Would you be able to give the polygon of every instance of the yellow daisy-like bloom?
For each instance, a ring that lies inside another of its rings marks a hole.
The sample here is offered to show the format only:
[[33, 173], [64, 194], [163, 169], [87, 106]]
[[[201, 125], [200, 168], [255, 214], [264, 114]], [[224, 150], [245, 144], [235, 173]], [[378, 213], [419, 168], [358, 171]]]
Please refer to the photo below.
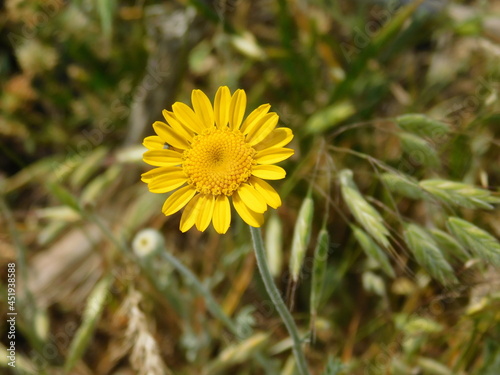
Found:
[[229, 229], [231, 218], [230, 197], [237, 212], [245, 222], [254, 227], [260, 227], [263, 223], [263, 214], [269, 206], [275, 209], [282, 204], [278, 194], [265, 180], [276, 180], [284, 178], [286, 174], [284, 169], [274, 164], [290, 157], [295, 151], [282, 147], [289, 143], [294, 136], [289, 128], [277, 128], [278, 114], [269, 111], [271, 105], [265, 104], [255, 109], [243, 122], [246, 106], [246, 93], [240, 89], [231, 94], [227, 86], [218, 88], [213, 106], [208, 97], [200, 90], [193, 90], [191, 98], [193, 109], [181, 102], [174, 103], [171, 111], [163, 110], [166, 122], [155, 121], [153, 127], [157, 135], [146, 137], [143, 144], [148, 149], [143, 158], [146, 163], [158, 167], [143, 174], [142, 178], [152, 193], [165, 193], [175, 190], [164, 203], [162, 210], [165, 215], [172, 215], [185, 207], [180, 221], [180, 231], [185, 232], [195, 225], [198, 230], [205, 231], [211, 221], [217, 233], [224, 233]]

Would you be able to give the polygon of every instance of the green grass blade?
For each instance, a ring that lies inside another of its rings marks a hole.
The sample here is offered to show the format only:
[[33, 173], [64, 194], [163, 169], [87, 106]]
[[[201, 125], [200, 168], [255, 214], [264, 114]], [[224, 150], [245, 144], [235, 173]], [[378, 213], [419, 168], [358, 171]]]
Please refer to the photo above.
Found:
[[87, 349], [106, 302], [112, 280], [112, 278], [108, 276], [97, 283], [87, 300], [87, 304], [82, 319], [82, 323], [78, 329], [70, 345], [69, 350], [64, 367], [65, 373], [69, 373], [81, 358]]

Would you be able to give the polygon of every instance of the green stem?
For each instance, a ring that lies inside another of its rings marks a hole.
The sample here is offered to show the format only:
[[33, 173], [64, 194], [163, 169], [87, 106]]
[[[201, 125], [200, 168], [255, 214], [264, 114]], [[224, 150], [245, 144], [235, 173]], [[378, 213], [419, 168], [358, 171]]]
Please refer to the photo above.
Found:
[[280, 315], [293, 341], [293, 351], [299, 372], [302, 375], [310, 375], [308, 368], [304, 353], [303, 353], [301, 340], [295, 323], [291, 314], [287, 308], [274, 282], [268, 266], [266, 255], [261, 233], [260, 228], [250, 227], [258, 267], [264, 284], [273, 304]]
[[176, 270], [182, 274], [185, 279], [204, 299], [210, 312], [217, 318], [221, 320], [232, 333], [238, 336], [241, 336], [237, 327], [225, 313], [207, 289], [189, 269], [185, 266], [173, 255], [166, 250], [165, 250], [160, 253], [161, 257], [173, 266]]

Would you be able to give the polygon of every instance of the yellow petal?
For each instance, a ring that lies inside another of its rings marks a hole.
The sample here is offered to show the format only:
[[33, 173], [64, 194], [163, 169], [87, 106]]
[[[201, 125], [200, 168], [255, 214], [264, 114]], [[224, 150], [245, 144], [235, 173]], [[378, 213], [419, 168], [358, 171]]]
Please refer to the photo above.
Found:
[[269, 148], [256, 153], [254, 159], [260, 164], [274, 164], [284, 160], [288, 158], [294, 154], [294, 150], [287, 148]]
[[181, 168], [172, 169], [172, 170], [160, 175], [156, 176], [149, 182], [148, 187], [151, 192], [156, 193], [164, 193], [169, 192], [178, 188], [183, 185], [187, 182], [187, 177], [184, 172]]
[[155, 132], [168, 144], [176, 148], [185, 149], [189, 148], [189, 145], [188, 141], [168, 125], [160, 121], [156, 121], [153, 125]]
[[197, 215], [195, 223], [196, 226], [199, 231], [205, 231], [212, 220], [215, 202], [215, 198], [212, 194], [203, 195], [200, 199], [200, 203], [201, 207]]
[[258, 192], [263, 196], [267, 204], [271, 207], [275, 209], [281, 206], [281, 199], [279, 195], [272, 186], [265, 181], [259, 178], [252, 176], [249, 180], [249, 182], [255, 189]]
[[201, 121], [191, 108], [185, 104], [181, 102], [175, 102], [172, 107], [175, 117], [181, 124], [195, 132], [199, 134], [203, 131], [205, 127]]
[[176, 151], [165, 149], [155, 150], [148, 151], [143, 154], [143, 161], [151, 165], [164, 167], [168, 166], [173, 166], [181, 164], [183, 160], [182, 158], [182, 154]]
[[217, 233], [222, 234], [226, 233], [230, 226], [231, 216], [231, 212], [229, 200], [227, 196], [223, 195], [219, 195], [216, 199], [215, 204], [213, 216], [213, 225]]
[[258, 121], [256, 126], [247, 134], [246, 140], [250, 145], [254, 145], [260, 142], [272, 132], [275, 128], [279, 120], [279, 116], [275, 113], [269, 113], [265, 115]]
[[208, 97], [200, 90], [193, 90], [191, 98], [194, 110], [196, 114], [201, 120], [205, 128], [213, 127], [214, 123], [214, 114], [212, 105]]
[[163, 205], [162, 211], [166, 216], [171, 215], [178, 211], [186, 205], [190, 200], [195, 195], [196, 191], [190, 184], [176, 191], [170, 195]]
[[283, 179], [286, 175], [286, 171], [282, 168], [278, 166], [272, 165], [257, 165], [253, 167], [252, 174], [253, 175], [260, 178], [270, 180], [276, 180]]
[[186, 127], [179, 122], [176, 118], [174, 113], [163, 109], [162, 113], [164, 117], [168, 123], [172, 128], [177, 133], [183, 138], [190, 142], [192, 141], [194, 134], [192, 130]]
[[241, 198], [247, 206], [256, 212], [261, 213], [265, 212], [267, 210], [267, 206], [264, 199], [261, 194], [256, 191], [253, 187], [247, 184], [242, 184], [238, 189], [238, 193]]
[[263, 104], [249, 114], [243, 123], [240, 130], [244, 135], [248, 134], [263, 116], [266, 115], [270, 108], [270, 104]]
[[149, 171], [142, 174], [141, 176], [141, 180], [146, 183], [148, 183], [155, 177], [159, 175], [164, 174], [170, 172], [172, 172], [173, 167], [169, 166], [171, 167], [165, 167], [155, 168]]
[[233, 95], [231, 99], [230, 107], [229, 112], [229, 123], [231, 129], [239, 129], [240, 126], [245, 113], [247, 100], [245, 90], [238, 89]]
[[143, 144], [148, 150], [160, 150], [164, 148], [165, 142], [159, 136], [155, 135], [156, 136], [149, 136], [144, 139]]
[[254, 146], [254, 149], [258, 151], [268, 148], [277, 148], [282, 147], [288, 144], [293, 138], [293, 134], [290, 128], [280, 127], [282, 128], [277, 128], [272, 131], [266, 138], [259, 143]]
[[230, 89], [226, 86], [221, 86], [216, 93], [214, 103], [214, 116], [216, 125], [220, 129], [224, 128], [227, 124], [229, 120], [229, 110], [231, 98]]
[[182, 214], [180, 224], [180, 228], [181, 232], [185, 232], [191, 228], [195, 224], [196, 218], [200, 208], [200, 200], [201, 194], [196, 194], [187, 205], [184, 210]]
[[251, 226], [255, 227], [259, 227], [263, 224], [264, 220], [263, 214], [250, 210], [247, 206], [242, 200], [237, 191], [232, 194], [233, 204], [237, 212], [244, 221]]

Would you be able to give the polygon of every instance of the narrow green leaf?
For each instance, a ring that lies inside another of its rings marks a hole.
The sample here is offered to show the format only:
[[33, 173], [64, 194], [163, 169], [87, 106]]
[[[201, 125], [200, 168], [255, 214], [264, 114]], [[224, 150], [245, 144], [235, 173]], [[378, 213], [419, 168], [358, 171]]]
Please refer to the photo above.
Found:
[[94, 203], [98, 202], [100, 197], [104, 194], [101, 194], [116, 180], [123, 171], [123, 166], [119, 165], [113, 165], [104, 172], [95, 178], [86, 185], [82, 193], [81, 197], [81, 201], [83, 205]]
[[305, 128], [306, 132], [315, 134], [324, 132], [334, 127], [354, 114], [356, 110], [352, 103], [349, 101], [342, 101], [329, 106], [313, 114], [306, 123]]
[[432, 237], [422, 228], [413, 224], [409, 224], [404, 232], [405, 238], [409, 248], [414, 255], [418, 263], [433, 277], [445, 285], [452, 283], [457, 282], [453, 269], [446, 260]]
[[87, 304], [82, 317], [82, 323], [78, 329], [70, 345], [69, 350], [64, 367], [65, 373], [69, 373], [81, 358], [88, 347], [98, 321], [104, 308], [109, 291], [108, 290], [112, 280], [112, 278], [108, 276], [98, 282], [89, 296], [87, 300]]
[[367, 46], [361, 50], [353, 45], [346, 43], [341, 43], [341, 47], [347, 60], [350, 65], [345, 78], [335, 87], [330, 98], [330, 103], [341, 98], [346, 97], [354, 91], [354, 86], [359, 82], [358, 79], [366, 77], [362, 74], [370, 60], [379, 57], [382, 49], [389, 43], [393, 43], [403, 27], [409, 20], [418, 7], [424, 0], [416, 0], [404, 6], [400, 7], [391, 19], [386, 22], [372, 40], [369, 40]]
[[69, 226], [69, 222], [58, 220], [56, 221], [51, 221], [42, 228], [37, 235], [37, 240], [40, 245], [44, 247], [51, 243], [54, 239], [58, 237], [61, 233], [63, 231]]
[[78, 212], [81, 212], [81, 207], [78, 201], [75, 196], [64, 187], [58, 183], [47, 183], [47, 187], [52, 194], [62, 203]]
[[464, 220], [457, 217], [450, 217], [448, 220], [448, 228], [462, 245], [469, 250], [476, 256], [491, 263], [496, 266], [500, 266], [500, 244], [498, 240], [490, 234], [482, 229]]
[[116, 0], [96, 0], [97, 9], [101, 24], [101, 26], [104, 36], [109, 39], [112, 35], [113, 23], [113, 19], [116, 8]]
[[102, 162], [108, 153], [108, 150], [104, 147], [99, 147], [94, 150], [79, 164], [71, 175], [69, 179], [70, 185], [73, 187], [82, 187], [95, 172], [102, 166]]

